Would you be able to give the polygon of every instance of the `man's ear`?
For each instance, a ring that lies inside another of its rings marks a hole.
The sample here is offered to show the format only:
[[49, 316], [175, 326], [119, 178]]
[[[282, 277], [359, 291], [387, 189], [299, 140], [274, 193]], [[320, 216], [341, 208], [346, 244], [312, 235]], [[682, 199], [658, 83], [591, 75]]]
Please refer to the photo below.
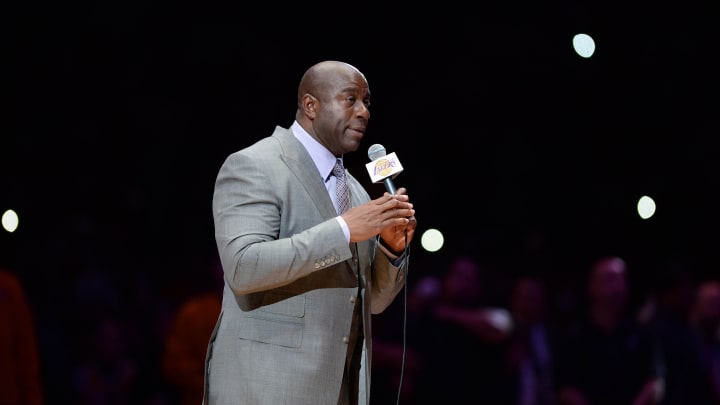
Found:
[[314, 119], [317, 113], [318, 104], [319, 100], [311, 94], [307, 93], [302, 96], [301, 102], [303, 110], [306, 116], [311, 119]]

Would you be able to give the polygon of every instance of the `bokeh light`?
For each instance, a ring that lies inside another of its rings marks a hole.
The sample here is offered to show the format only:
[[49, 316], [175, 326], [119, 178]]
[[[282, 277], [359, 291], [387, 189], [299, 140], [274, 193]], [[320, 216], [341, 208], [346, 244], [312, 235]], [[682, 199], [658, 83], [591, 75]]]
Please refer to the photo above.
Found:
[[441, 249], [444, 243], [444, 236], [439, 230], [431, 228], [425, 231], [422, 235], [421, 240], [421, 244], [424, 249], [429, 252], [435, 252]]
[[3, 214], [1, 220], [2, 226], [5, 231], [12, 233], [17, 229], [19, 223], [19, 219], [17, 213], [11, 209], [7, 209]]
[[592, 37], [587, 34], [582, 33], [576, 34], [573, 38], [573, 47], [576, 53], [580, 56], [584, 58], [589, 58], [594, 54], [595, 50], [595, 43]]
[[651, 197], [647, 196], [643, 196], [638, 200], [637, 207], [637, 211], [639, 216], [643, 219], [648, 219], [654, 215], [656, 211], [656, 205], [654, 201]]

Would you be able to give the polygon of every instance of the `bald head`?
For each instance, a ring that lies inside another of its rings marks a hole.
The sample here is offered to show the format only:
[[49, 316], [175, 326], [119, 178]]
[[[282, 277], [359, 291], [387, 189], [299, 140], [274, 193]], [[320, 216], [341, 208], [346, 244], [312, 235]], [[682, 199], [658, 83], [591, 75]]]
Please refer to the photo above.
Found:
[[322, 98], [327, 95], [342, 81], [357, 75], [361, 76], [365, 80], [364, 75], [356, 68], [352, 65], [339, 61], [330, 60], [320, 62], [310, 67], [304, 74], [299, 85], [297, 98], [298, 102], [298, 109], [302, 110], [302, 100], [305, 95], [310, 94], [316, 97]]
[[366, 129], [370, 115], [369, 109], [370, 101], [370, 92], [368, 83], [364, 75], [356, 67], [344, 62], [330, 60], [320, 62], [310, 67], [303, 76], [298, 87], [298, 93], [296, 119], [306, 132], [338, 157], [345, 153], [357, 150]]

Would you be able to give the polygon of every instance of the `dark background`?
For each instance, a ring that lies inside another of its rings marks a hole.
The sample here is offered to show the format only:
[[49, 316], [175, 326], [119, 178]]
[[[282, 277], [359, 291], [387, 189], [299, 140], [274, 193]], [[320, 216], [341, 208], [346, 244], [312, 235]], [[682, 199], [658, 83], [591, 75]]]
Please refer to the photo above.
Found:
[[[350, 168], [374, 196], [383, 193], [382, 185], [368, 184], [366, 148], [378, 142], [397, 154], [405, 169], [394, 182], [407, 188], [418, 211], [419, 231], [435, 227], [445, 232], [445, 249], [432, 255], [415, 248], [414, 262], [428, 272], [450, 255], [464, 251], [502, 261], [524, 256], [530, 250], [543, 259], [542, 271], [572, 275], [589, 256], [601, 251], [615, 251], [629, 258], [639, 274], [651, 277], [655, 263], [677, 255], [694, 263], [699, 276], [715, 274], [718, 233], [718, 162], [715, 141], [720, 129], [718, 110], [718, 14], [709, 2], [505, 2], [501, 4], [382, 6], [355, 4], [231, 5], [213, 2], [79, 2], [13, 3], [2, 18], [5, 31], [3, 93], [7, 101], [2, 121], [0, 209], [14, 208], [21, 218], [17, 233], [0, 235], [4, 263], [18, 272], [42, 323], [57, 303], [72, 299], [73, 277], [91, 267], [111, 276], [121, 296], [137, 294], [130, 281], [139, 275], [151, 279], [158, 295], [179, 303], [215, 255], [211, 209], [213, 182], [222, 161], [230, 153], [270, 134], [275, 125], [289, 126], [294, 116], [297, 83], [307, 66], [324, 59], [347, 60], [366, 74], [372, 91], [372, 119], [361, 150], [347, 157]], [[592, 59], [579, 58], [572, 49], [572, 35], [582, 32], [592, 35], [598, 47]], [[645, 222], [634, 213], [638, 197], [648, 194], [658, 203], [657, 215]]]

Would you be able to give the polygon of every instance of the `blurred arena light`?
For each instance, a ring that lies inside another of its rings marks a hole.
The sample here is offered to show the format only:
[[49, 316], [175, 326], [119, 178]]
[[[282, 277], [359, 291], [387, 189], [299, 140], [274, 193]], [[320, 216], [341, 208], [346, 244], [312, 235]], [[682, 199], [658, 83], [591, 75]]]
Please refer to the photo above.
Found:
[[594, 54], [595, 50], [595, 43], [592, 37], [587, 34], [580, 33], [573, 36], [573, 47], [576, 53], [580, 56], [584, 58], [590, 58]]
[[654, 201], [651, 197], [647, 196], [643, 196], [638, 200], [637, 207], [637, 211], [639, 216], [643, 219], [647, 219], [651, 217], [655, 214], [656, 210], [656, 205]]
[[19, 223], [19, 219], [17, 213], [11, 209], [7, 209], [3, 214], [1, 220], [2, 226], [5, 231], [12, 233], [17, 229]]
[[421, 240], [421, 244], [424, 249], [429, 252], [435, 252], [441, 249], [444, 243], [444, 236], [439, 230], [431, 228], [425, 231], [422, 235]]

